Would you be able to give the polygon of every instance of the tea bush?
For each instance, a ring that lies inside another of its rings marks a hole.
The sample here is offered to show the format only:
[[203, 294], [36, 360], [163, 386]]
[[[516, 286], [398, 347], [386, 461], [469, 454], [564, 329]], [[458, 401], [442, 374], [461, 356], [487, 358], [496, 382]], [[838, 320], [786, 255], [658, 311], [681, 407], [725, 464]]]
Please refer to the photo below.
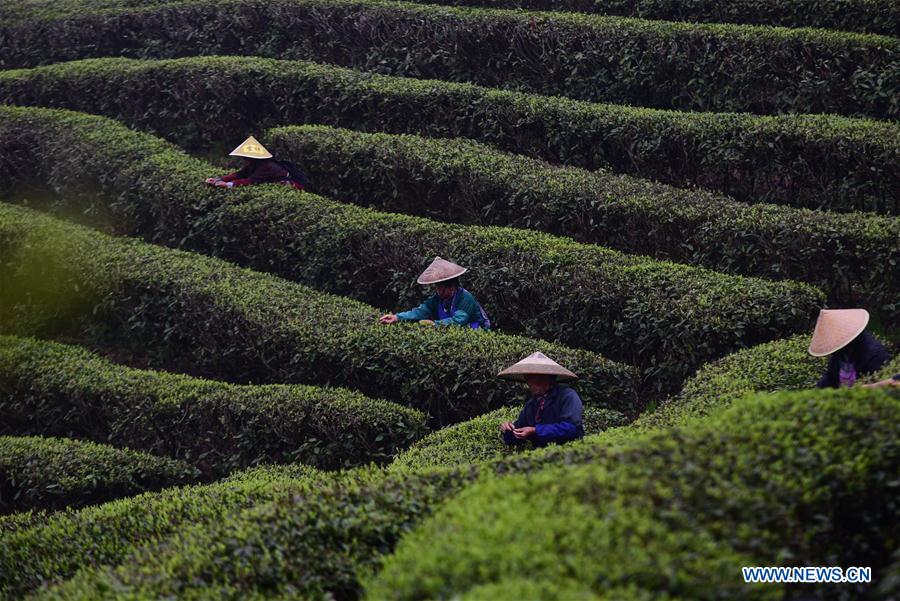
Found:
[[[515, 421], [521, 407], [506, 407], [489, 413], [439, 430], [423, 438], [407, 450], [399, 454], [389, 467], [389, 471], [414, 471], [432, 467], [447, 466], [462, 466], [530, 450], [531, 446], [529, 442], [521, 447], [512, 447], [504, 444], [499, 431], [499, 423], [506, 421]], [[612, 410], [588, 406], [584, 408], [584, 418], [583, 427], [586, 436], [600, 433], [612, 427], [625, 425], [628, 421], [622, 414]]]
[[279, 466], [275, 468], [249, 470], [224, 481], [211, 484], [172, 488], [156, 493], [148, 493], [79, 510], [56, 513], [30, 527], [25, 524], [0, 538], [0, 594], [14, 599], [45, 585], [71, 577], [79, 570], [95, 565], [117, 564], [142, 545], [158, 541], [190, 525], [216, 521], [240, 508], [319, 486], [333, 476], [327, 476], [308, 466]]
[[[739, 278], [629, 255], [532, 231], [444, 224], [414, 217], [382, 213], [297, 192], [279, 185], [231, 190], [209, 189], [201, 181], [212, 173], [208, 165], [152, 141], [141, 151], [141, 137], [102, 119], [30, 109], [2, 109], [9, 140], [30, 149], [19, 170], [11, 169], [6, 181], [34, 172], [23, 165], [42, 164], [53, 187], [66, 190], [71, 182], [97, 181], [106, 191], [118, 230], [137, 233], [150, 241], [179, 245], [381, 306], [400, 308], [420, 303], [422, 295], [415, 277], [436, 254], [472, 268], [463, 279], [501, 329], [598, 351], [612, 359], [641, 367], [657, 389], [671, 389], [699, 365], [744, 346], [808, 329], [811, 317], [824, 300], [821, 292], [804, 284]], [[61, 167], [72, 161], [83, 166], [75, 173]], [[94, 207], [98, 195], [94, 190], [88, 195]]]
[[717, 194], [677, 188], [602, 171], [589, 172], [576, 168], [560, 168], [462, 139], [433, 139], [407, 135], [371, 134], [320, 126], [295, 126], [269, 130], [264, 136], [275, 155], [300, 162], [320, 193], [366, 206], [446, 221], [531, 228], [629, 252], [700, 265], [723, 272], [810, 282], [830, 292], [830, 298], [842, 304], [860, 303], [889, 315], [900, 315], [900, 219], [856, 213], [849, 215], [765, 205], [748, 206]]
[[162, 134], [185, 146], [206, 148], [267, 127], [311, 122], [373, 131], [470, 138], [552, 162], [594, 169], [602, 167], [676, 185], [695, 185], [723, 192], [740, 200], [775, 202], [844, 211], [867, 210], [898, 214], [900, 125], [826, 115], [789, 115], [766, 117], [743, 114], [699, 114], [584, 102], [434, 80], [424, 81], [363, 73], [329, 65], [244, 57], [195, 57], [176, 60], [142, 61], [120, 58], [95, 59], [28, 70], [0, 71], [0, 102], [38, 104], [107, 115], [125, 123]]
[[733, 25], [676, 23], [594, 15], [421, 5], [374, 0], [290, 0], [274, 3], [257, 0], [204, 0], [133, 9], [87, 12], [54, 21], [26, 22], [5, 27], [0, 34], [0, 64], [8, 68], [87, 57], [116, 56], [170, 58], [192, 54], [236, 54], [312, 60], [398, 75], [459, 81], [586, 100], [692, 111], [733, 111], [763, 113], [832, 113], [888, 119], [900, 117], [900, 102], [895, 93], [900, 81], [900, 40], [892, 37], [840, 32]]
[[196, 469], [181, 461], [89, 442], [68, 439], [25, 436], [0, 436], [0, 514], [29, 510], [51, 510], [95, 504], [114, 499], [194, 481], [200, 475]]
[[0, 203], [0, 278], [10, 285], [0, 288], [0, 331], [18, 335], [71, 336], [89, 345], [112, 350], [126, 359], [233, 382], [336, 383], [428, 412], [436, 426], [468, 418], [509, 403], [516, 385], [496, 379], [496, 372], [540, 348], [581, 376], [580, 389], [587, 402], [636, 414], [635, 370], [590, 352], [516, 336], [483, 333], [466, 328], [424, 328], [414, 325], [379, 326], [374, 307], [198, 255], [172, 250], [131, 239], [114, 238], [83, 227], [65, 223], [27, 209]]
[[115, 364], [79, 348], [43, 341], [0, 335], [0, 433], [37, 434], [74, 437], [138, 449], [186, 461], [217, 477], [259, 463], [299, 461], [324, 469], [386, 461], [427, 432], [426, 417], [422, 412], [347, 390], [294, 385], [240, 386], [162, 372], [133, 369]]
[[[554, 467], [536, 472], [482, 480], [446, 504], [403, 540], [367, 589], [368, 598], [450, 598], [470, 593], [475, 587], [497, 585], [543, 566], [539, 578], [547, 586], [564, 590], [581, 589], [598, 594], [616, 586], [632, 586], [677, 598], [783, 598], [785, 586], [748, 587], [740, 577], [741, 565], [872, 565], [875, 580], [898, 542], [900, 444], [896, 438], [900, 404], [900, 391], [876, 392], [858, 388], [850, 390], [822, 390], [760, 395], [734, 404], [730, 409], [671, 429], [653, 431], [612, 448], [604, 460], [573, 469]], [[868, 585], [849, 585], [839, 593], [828, 583], [805, 589], [814, 597], [863, 592]]]

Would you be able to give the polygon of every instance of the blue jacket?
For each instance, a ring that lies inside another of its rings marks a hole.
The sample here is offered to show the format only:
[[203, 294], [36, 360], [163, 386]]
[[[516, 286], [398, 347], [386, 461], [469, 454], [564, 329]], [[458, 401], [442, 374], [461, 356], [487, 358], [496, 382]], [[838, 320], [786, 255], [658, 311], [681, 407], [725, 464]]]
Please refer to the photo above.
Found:
[[[545, 396], [545, 402], [540, 422], [536, 423], [536, 414], [538, 407], [538, 396], [531, 397], [527, 402], [514, 423], [515, 427], [532, 426], [536, 428], [536, 434], [532, 441], [536, 447], [543, 447], [550, 443], [563, 443], [584, 437], [582, 422], [583, 416], [583, 403], [574, 389], [558, 385], [554, 385]], [[511, 432], [503, 432], [504, 441], [508, 444], [520, 444], [525, 441], [517, 439]]]
[[817, 384], [817, 388], [836, 388], [840, 386], [840, 366], [842, 360], [852, 364], [860, 377], [861, 376], [875, 372], [887, 363], [891, 357], [889, 352], [869, 332], [864, 331], [848, 345], [830, 356], [826, 371]]

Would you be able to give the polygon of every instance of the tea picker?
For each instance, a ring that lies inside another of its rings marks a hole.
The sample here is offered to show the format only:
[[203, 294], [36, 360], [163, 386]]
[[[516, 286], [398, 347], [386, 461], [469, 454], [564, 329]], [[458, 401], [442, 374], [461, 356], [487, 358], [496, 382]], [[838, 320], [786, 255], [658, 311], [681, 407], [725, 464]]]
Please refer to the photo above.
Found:
[[288, 161], [278, 160], [251, 135], [229, 154], [229, 155], [244, 158], [243, 165], [238, 171], [222, 176], [205, 179], [205, 183], [211, 186], [229, 188], [239, 186], [268, 183], [279, 183], [288, 185], [298, 190], [303, 190], [309, 186], [309, 181], [305, 174], [295, 165]]

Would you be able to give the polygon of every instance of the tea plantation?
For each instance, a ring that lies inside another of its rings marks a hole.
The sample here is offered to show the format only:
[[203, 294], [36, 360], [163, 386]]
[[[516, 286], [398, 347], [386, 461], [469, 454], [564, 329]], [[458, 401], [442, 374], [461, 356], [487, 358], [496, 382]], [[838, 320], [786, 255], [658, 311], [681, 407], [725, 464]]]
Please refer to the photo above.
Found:
[[[900, 4], [892, 0], [417, 0], [0, 0], [0, 599], [598, 599], [900, 599], [900, 387], [863, 388], [900, 372]], [[527, 396], [525, 386], [496, 378], [498, 372], [539, 350], [580, 376], [573, 385], [584, 401], [584, 439], [543, 448], [504, 445], [498, 425], [515, 418]], [[827, 360], [806, 352], [820, 308], [865, 307], [872, 332], [896, 358], [851, 388], [816, 389]], [[468, 267], [462, 281], [491, 315], [492, 331], [378, 323], [379, 315], [415, 307], [428, 293], [415, 279], [436, 255]], [[203, 182], [234, 170], [227, 153], [249, 135], [310, 176], [305, 191], [274, 183], [222, 189]], [[871, 567], [871, 582], [746, 583], [742, 566]]]

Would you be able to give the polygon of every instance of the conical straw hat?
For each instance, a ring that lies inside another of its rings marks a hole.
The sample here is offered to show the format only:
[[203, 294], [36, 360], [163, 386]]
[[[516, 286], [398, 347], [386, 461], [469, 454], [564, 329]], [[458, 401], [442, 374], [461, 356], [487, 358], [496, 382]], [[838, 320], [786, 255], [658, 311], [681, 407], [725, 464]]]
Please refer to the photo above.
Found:
[[467, 271], [467, 269], [449, 261], [445, 260], [437, 256], [424, 272], [417, 278], [417, 283], [424, 285], [433, 284], [452, 279], [458, 277]]
[[552, 375], [557, 376], [557, 381], [570, 381], [578, 378], [575, 374], [557, 363], [540, 352], [535, 352], [524, 359], [498, 373], [498, 377], [511, 380], [520, 381], [525, 381], [525, 375]]
[[863, 332], [869, 321], [869, 313], [863, 309], [843, 309], [841, 310], [821, 310], [818, 318], [809, 348], [809, 353], [814, 356], [825, 356], [834, 353], [847, 345]]
[[254, 159], [264, 159], [271, 158], [274, 156], [252, 136], [250, 136], [229, 154], [232, 156], [236, 156]]

